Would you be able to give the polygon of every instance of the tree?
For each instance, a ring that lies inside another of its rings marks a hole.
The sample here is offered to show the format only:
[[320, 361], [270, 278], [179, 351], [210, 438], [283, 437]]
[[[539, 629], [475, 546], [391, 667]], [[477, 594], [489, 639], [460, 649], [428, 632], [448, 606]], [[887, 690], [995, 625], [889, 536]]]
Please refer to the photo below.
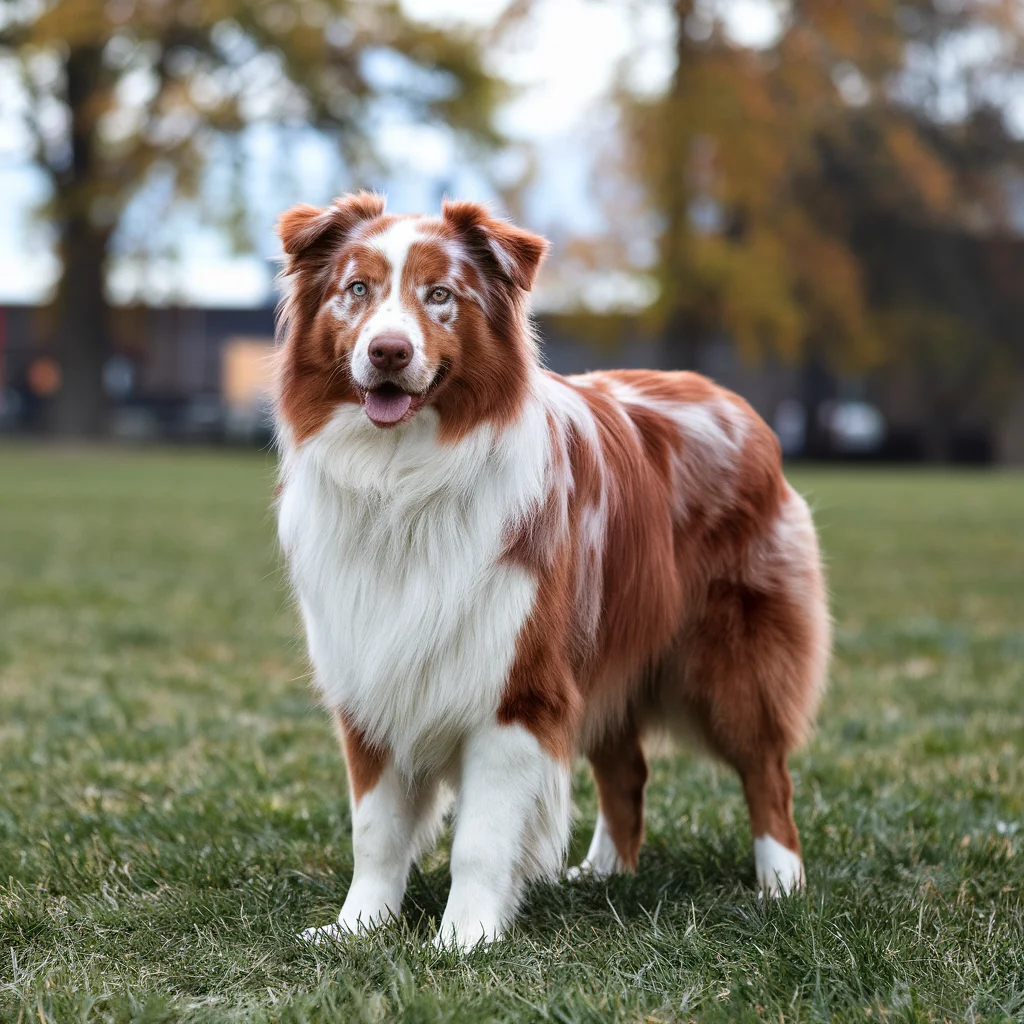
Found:
[[[658, 215], [657, 301], [650, 312], [676, 365], [692, 366], [705, 338], [726, 332], [746, 356], [821, 360], [838, 370], [863, 370], [898, 359], [918, 359], [925, 391], [931, 419], [950, 418], [956, 405], [967, 407], [1012, 353], [1024, 360], [1019, 337], [1007, 325], [1010, 293], [968, 267], [980, 239], [1004, 245], [1010, 182], [1024, 176], [1024, 150], [1007, 123], [1005, 105], [1024, 68], [1024, 21], [1014, 0], [869, 0], [843, 5], [830, 0], [790, 0], [776, 41], [757, 50], [730, 40], [719, 14], [726, 5], [694, 0], [672, 0], [676, 65], [666, 91], [650, 99], [621, 92], [627, 178], [642, 183], [647, 202]], [[947, 241], [939, 250], [926, 248], [940, 236]], [[985, 307], [1000, 301], [1002, 316]]]
[[[195, 195], [216, 145], [236, 139], [251, 125], [307, 125], [335, 140], [356, 184], [375, 164], [372, 115], [381, 99], [402, 105], [416, 120], [445, 123], [474, 142], [494, 141], [490, 118], [499, 84], [484, 71], [475, 40], [410, 23], [396, 2], [361, 3], [356, 0], [95, 0], [4, 0], [0, 6], [0, 58], [17, 62], [28, 99], [26, 120], [35, 141], [33, 158], [49, 179], [52, 195], [48, 212], [55, 226], [62, 273], [55, 301], [57, 355], [63, 371], [63, 385], [56, 399], [54, 428], [64, 435], [98, 435], [106, 428], [106, 405], [101, 375], [108, 353], [105, 278], [112, 241], [128, 204], [160, 173], [176, 196]], [[384, 55], [399, 72], [384, 79], [368, 72], [368, 57]], [[216, 214], [226, 230], [237, 224], [239, 211], [230, 204]]]
[[834, 88], [796, 24], [798, 14], [772, 50], [758, 51], [733, 44], [712, 14], [692, 0], [674, 0], [675, 66], [666, 94], [649, 101], [624, 98], [625, 122], [632, 140], [633, 173], [647, 183], [649, 201], [663, 214], [657, 265], [659, 299], [651, 313], [662, 326], [670, 356], [681, 365], [694, 365], [698, 347], [710, 336], [727, 332], [744, 355], [755, 358], [771, 353], [794, 359], [816, 333], [842, 339], [844, 347], [866, 348], [871, 344], [859, 269], [847, 249], [810, 216], [799, 195], [798, 184], [812, 172], [816, 161], [814, 133], [835, 115]]

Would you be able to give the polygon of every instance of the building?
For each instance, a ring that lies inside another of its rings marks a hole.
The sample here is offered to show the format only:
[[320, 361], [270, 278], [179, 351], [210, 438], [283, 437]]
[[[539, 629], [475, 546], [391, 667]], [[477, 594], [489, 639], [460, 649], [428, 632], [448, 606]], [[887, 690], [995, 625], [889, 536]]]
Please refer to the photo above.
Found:
[[[265, 391], [273, 342], [274, 308], [117, 308], [112, 311], [112, 354], [106, 378], [114, 407], [113, 433], [126, 438], [188, 440], [266, 440], [269, 436]], [[813, 363], [745, 365], [724, 337], [699, 346], [695, 368], [744, 396], [776, 429], [790, 455], [920, 460], [927, 454], [926, 428], [913, 373], [893, 368], [864, 378], [844, 379]], [[661, 341], [649, 333], [640, 317], [624, 315], [548, 314], [537, 319], [546, 365], [562, 374], [607, 368], [669, 368]], [[44, 372], [52, 326], [49, 311], [42, 307], [0, 306], [0, 421], [8, 431], [34, 432], [44, 429], [49, 374]], [[994, 422], [977, 417], [957, 426], [951, 450], [956, 461], [1024, 460], [1024, 382], [1004, 419]]]

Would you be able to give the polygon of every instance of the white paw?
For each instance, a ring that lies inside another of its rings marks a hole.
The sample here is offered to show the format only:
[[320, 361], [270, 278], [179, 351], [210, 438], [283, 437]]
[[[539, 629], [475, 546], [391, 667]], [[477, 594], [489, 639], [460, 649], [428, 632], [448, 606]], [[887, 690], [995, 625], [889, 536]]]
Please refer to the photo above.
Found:
[[596, 862], [586, 859], [577, 866], [568, 868], [565, 873], [566, 880], [573, 882], [584, 880], [604, 880], [614, 874], [623, 873], [624, 867], [621, 861], [616, 857], [606, 858], [601, 862]]
[[453, 950], [465, 953], [477, 947], [489, 945], [501, 938], [504, 931], [495, 923], [476, 920], [468, 920], [461, 922], [442, 920], [439, 930], [433, 941], [434, 948], [440, 950]]
[[301, 938], [314, 944], [321, 946], [346, 940], [354, 936], [365, 936], [376, 930], [396, 922], [397, 918], [390, 910], [386, 909], [382, 912], [361, 911], [353, 913], [347, 911], [343, 908], [336, 923], [330, 925], [307, 928], [300, 933]]
[[759, 879], [759, 883], [762, 887], [758, 892], [758, 899], [764, 899], [766, 895], [772, 899], [778, 899], [801, 892], [804, 888], [804, 884], [802, 880], [798, 882], [785, 885], [778, 883], [766, 885], [765, 880]]
[[346, 940], [354, 933], [335, 924], [330, 925], [306, 928], [299, 934], [299, 938], [318, 947], [324, 947], [334, 943]]
[[771, 897], [777, 898], [803, 889], [805, 884], [804, 868], [800, 857], [770, 836], [766, 835], [754, 840], [756, 874], [761, 890], [758, 898], [764, 898], [765, 894]]
[[493, 942], [494, 938], [488, 937], [481, 933], [476, 939], [472, 939], [465, 935], [450, 931], [446, 933], [439, 932], [432, 941], [433, 948], [440, 951], [453, 951], [461, 953], [466, 953], [480, 946], [486, 946]]
[[603, 814], [599, 812], [590, 846], [584, 859], [578, 867], [569, 869], [566, 874], [566, 878], [571, 881], [587, 878], [601, 880], [615, 874], [623, 873], [625, 869]]

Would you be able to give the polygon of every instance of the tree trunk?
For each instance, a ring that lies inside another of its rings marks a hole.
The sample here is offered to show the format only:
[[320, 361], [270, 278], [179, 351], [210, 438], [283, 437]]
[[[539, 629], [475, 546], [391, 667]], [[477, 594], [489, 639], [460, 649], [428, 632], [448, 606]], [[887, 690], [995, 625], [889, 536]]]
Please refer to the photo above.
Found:
[[52, 422], [53, 432], [66, 437], [97, 437], [107, 431], [107, 403], [101, 374], [108, 355], [108, 309], [104, 291], [106, 249], [110, 227], [96, 223], [93, 206], [101, 194], [102, 173], [95, 145], [96, 120], [100, 109], [100, 80], [103, 72], [101, 50], [95, 47], [73, 47], [66, 62], [67, 100], [71, 115], [70, 160], [53, 171], [55, 219], [58, 226], [62, 276], [57, 293], [57, 327], [56, 352], [62, 371], [62, 383], [54, 402]]
[[[697, 364], [698, 332], [689, 311], [684, 308], [679, 294], [681, 281], [688, 265], [689, 208], [690, 190], [688, 182], [689, 140], [677, 131], [669, 130], [663, 142], [666, 179], [662, 184], [664, 231], [661, 244], [661, 260], [663, 269], [664, 317], [661, 341], [663, 366], [668, 369], [695, 369]], [[684, 101], [688, 63], [691, 58], [692, 43], [684, 27], [693, 7], [693, 0], [673, 0], [675, 67], [669, 88], [669, 125], [678, 123], [678, 108]]]
[[104, 365], [108, 356], [108, 310], [104, 292], [104, 252], [107, 239], [84, 218], [76, 218], [65, 225], [60, 247], [63, 264], [63, 273], [57, 295], [57, 327], [56, 352], [62, 373], [62, 384], [55, 398], [52, 425], [54, 433], [66, 437], [96, 437], [105, 434], [108, 426], [107, 403], [102, 377]]

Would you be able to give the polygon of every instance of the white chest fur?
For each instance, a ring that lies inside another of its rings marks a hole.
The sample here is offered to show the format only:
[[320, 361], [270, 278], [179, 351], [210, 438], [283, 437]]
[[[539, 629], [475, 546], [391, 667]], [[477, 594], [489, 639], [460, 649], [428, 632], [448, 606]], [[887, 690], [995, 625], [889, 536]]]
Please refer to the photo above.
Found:
[[509, 528], [543, 498], [549, 454], [544, 410], [530, 404], [514, 427], [498, 432], [483, 426], [455, 444], [438, 444], [436, 415], [428, 408], [396, 430], [382, 431], [371, 425], [359, 407], [343, 406], [324, 430], [297, 448], [283, 438], [284, 472], [279, 508], [279, 532], [304, 620], [316, 681], [330, 706], [343, 708], [372, 740], [387, 745], [400, 768], [409, 774], [440, 767], [469, 728], [493, 719], [515, 652], [516, 640], [536, 597], [536, 581], [529, 573], [501, 559]]

